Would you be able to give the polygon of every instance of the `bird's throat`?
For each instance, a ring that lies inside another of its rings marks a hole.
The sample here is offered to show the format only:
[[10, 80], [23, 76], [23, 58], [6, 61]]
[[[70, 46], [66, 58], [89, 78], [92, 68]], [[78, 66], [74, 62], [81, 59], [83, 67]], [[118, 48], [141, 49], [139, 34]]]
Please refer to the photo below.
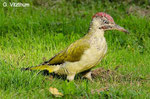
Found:
[[103, 29], [95, 28], [90, 28], [88, 34], [87, 35], [91, 37], [98, 37], [99, 38], [104, 37], [104, 30]]

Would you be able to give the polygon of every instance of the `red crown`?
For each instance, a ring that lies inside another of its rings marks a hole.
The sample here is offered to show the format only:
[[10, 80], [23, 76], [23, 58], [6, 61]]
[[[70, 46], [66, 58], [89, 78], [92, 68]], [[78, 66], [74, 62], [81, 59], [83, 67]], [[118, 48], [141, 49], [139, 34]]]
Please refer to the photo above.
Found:
[[92, 18], [99, 17], [97, 16], [102, 17], [103, 17], [107, 18], [110, 22], [114, 22], [113, 18], [108, 14], [107, 14], [103, 12], [99, 12], [95, 14]]

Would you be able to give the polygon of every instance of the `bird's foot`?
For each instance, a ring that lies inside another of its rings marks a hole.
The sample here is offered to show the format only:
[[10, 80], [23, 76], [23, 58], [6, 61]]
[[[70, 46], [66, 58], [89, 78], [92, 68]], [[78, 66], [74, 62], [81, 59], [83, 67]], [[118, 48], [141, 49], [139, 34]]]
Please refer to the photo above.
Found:
[[82, 76], [84, 77], [91, 81], [92, 82], [94, 82], [91, 75], [91, 71], [88, 72]]
[[75, 74], [71, 74], [67, 75], [67, 80], [72, 81], [74, 80]]

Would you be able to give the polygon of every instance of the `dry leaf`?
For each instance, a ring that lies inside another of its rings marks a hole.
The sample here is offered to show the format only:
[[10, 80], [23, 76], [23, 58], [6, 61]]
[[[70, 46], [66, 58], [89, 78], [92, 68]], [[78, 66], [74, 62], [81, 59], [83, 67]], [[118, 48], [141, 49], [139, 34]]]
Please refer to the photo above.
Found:
[[55, 97], [62, 97], [63, 95], [63, 94], [59, 92], [57, 88], [50, 87], [49, 90]]
[[108, 87], [103, 87], [105, 88], [101, 88], [96, 91], [98, 92], [107, 91], [108, 89]]
[[108, 87], [105, 87], [103, 88], [93, 90], [92, 88], [91, 92], [92, 94], [97, 93], [104, 92], [102, 91], [107, 91], [108, 89]]

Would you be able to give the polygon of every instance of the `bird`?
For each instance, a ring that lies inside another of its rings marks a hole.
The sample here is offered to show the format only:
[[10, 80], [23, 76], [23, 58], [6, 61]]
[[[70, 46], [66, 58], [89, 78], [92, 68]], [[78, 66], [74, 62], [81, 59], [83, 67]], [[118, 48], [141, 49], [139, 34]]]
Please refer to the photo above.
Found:
[[98, 12], [92, 16], [92, 19], [89, 28], [88, 33], [83, 36], [83, 37], [71, 44], [65, 49], [61, 51], [50, 59], [51, 60], [46, 61], [41, 64], [36, 66], [32, 66], [27, 68], [22, 68], [25, 70], [38, 70], [43, 71], [41, 70], [46, 70], [50, 73], [54, 73], [60, 75], [65, 75], [67, 76], [67, 80], [71, 81], [74, 80], [75, 75], [78, 74], [83, 73], [83, 77], [84, 77], [92, 81], [93, 81], [91, 74], [91, 70], [101, 62], [107, 51], [107, 45], [105, 37], [104, 38], [105, 31], [110, 30], [116, 30], [121, 31], [126, 33], [130, 33], [127, 30], [120, 26], [115, 23], [112, 17], [108, 14], [104, 12]]

